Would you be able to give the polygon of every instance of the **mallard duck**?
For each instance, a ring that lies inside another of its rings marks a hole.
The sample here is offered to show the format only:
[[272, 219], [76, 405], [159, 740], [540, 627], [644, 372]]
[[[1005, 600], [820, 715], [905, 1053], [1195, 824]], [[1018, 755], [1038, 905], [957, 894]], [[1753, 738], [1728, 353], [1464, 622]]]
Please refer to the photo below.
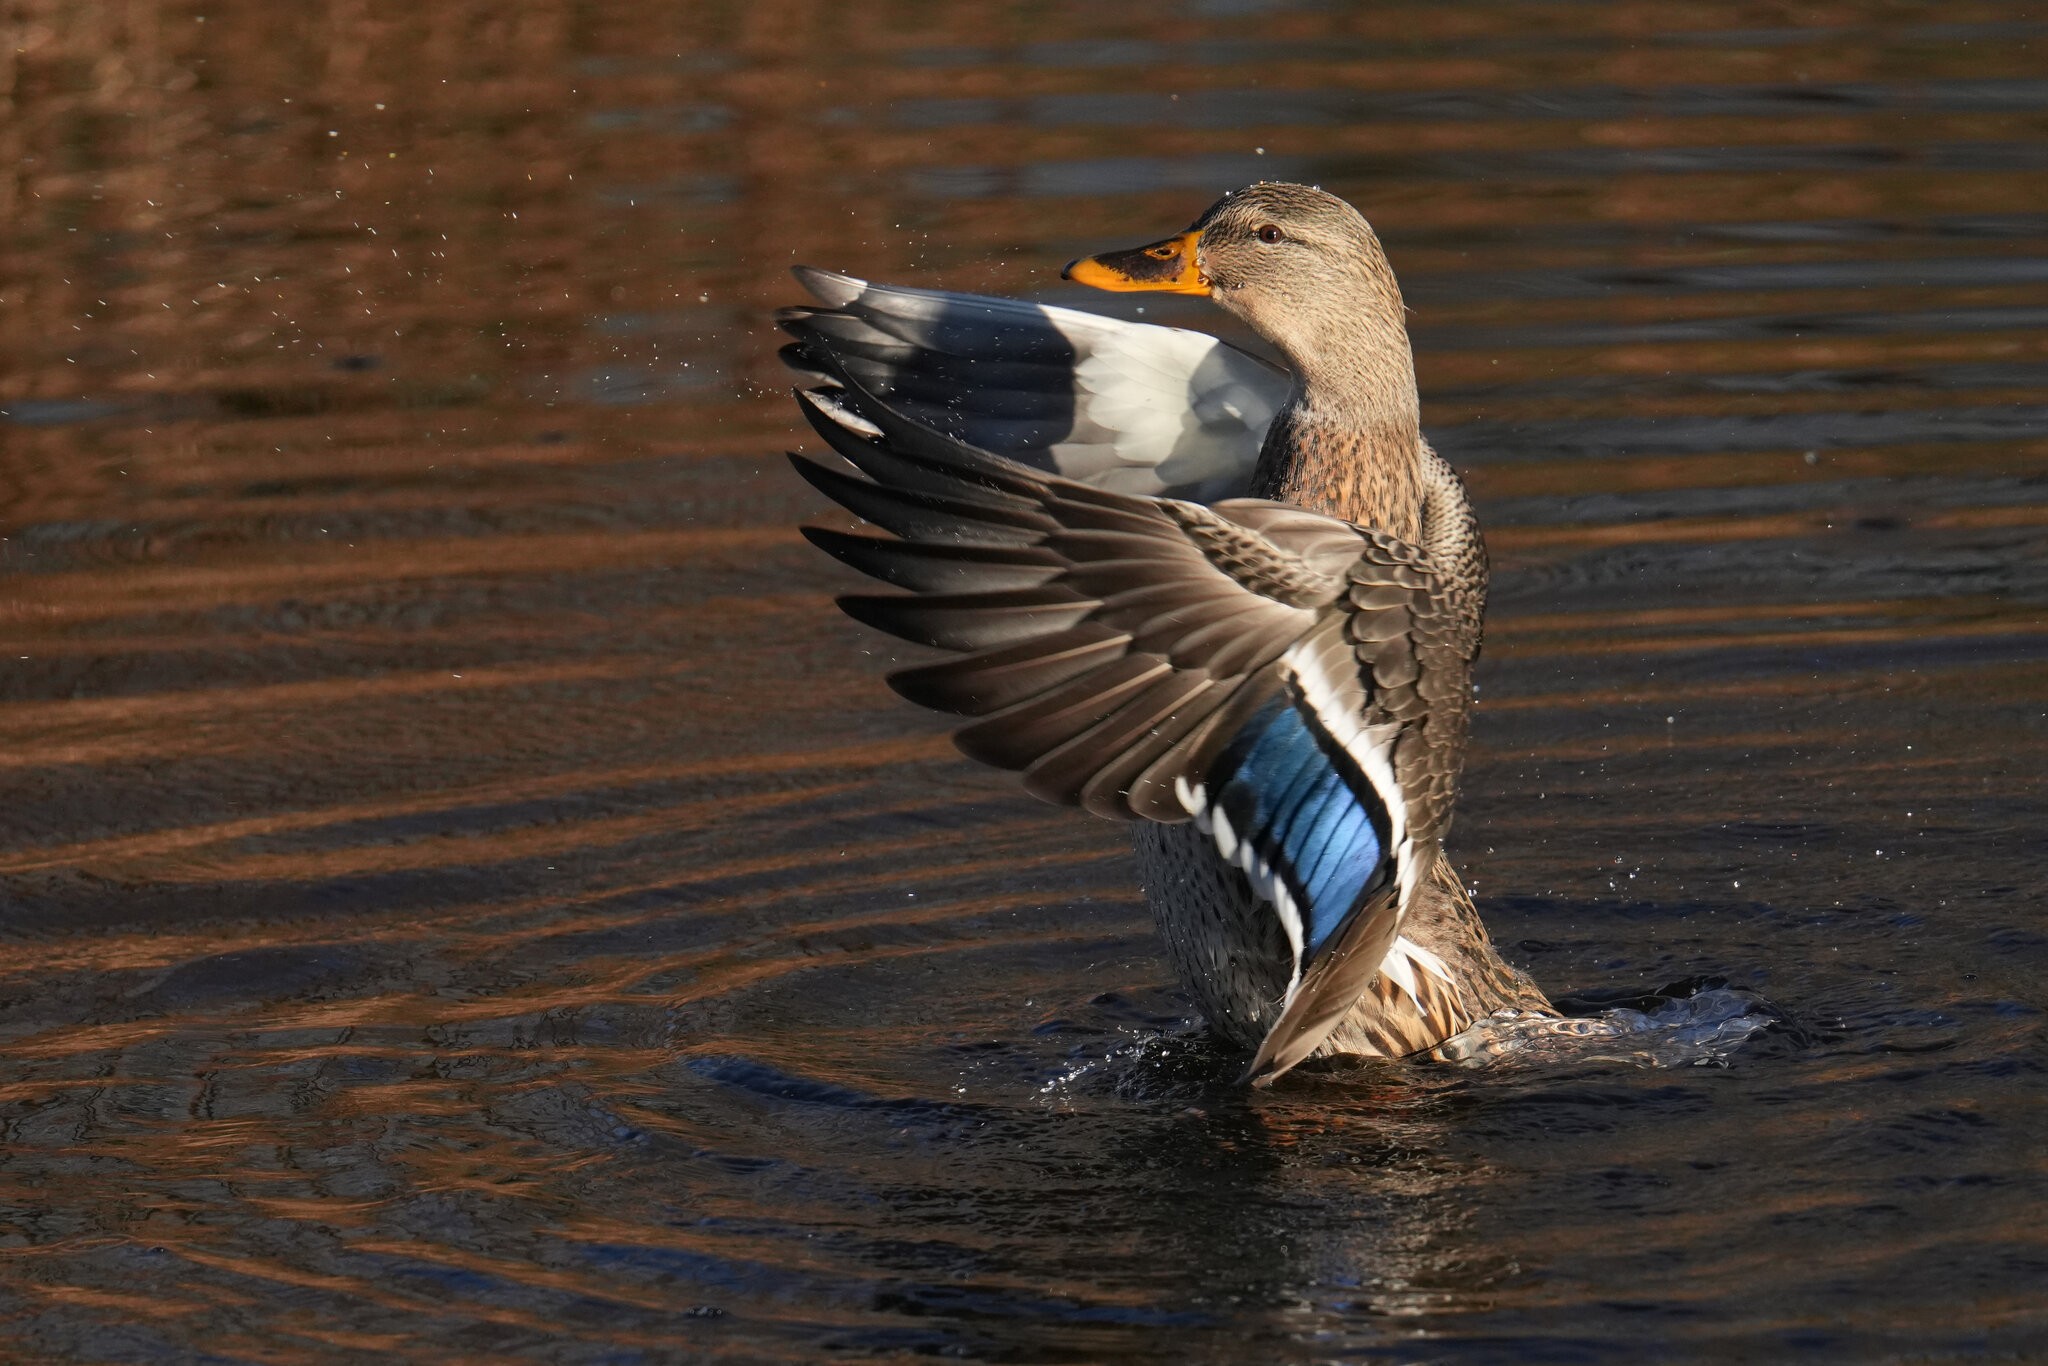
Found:
[[1146, 895], [1177, 973], [1215, 1033], [1253, 1053], [1245, 1078], [1262, 1086], [1309, 1056], [1428, 1054], [1487, 1016], [1553, 1016], [1544, 994], [1498, 955], [1443, 848], [1461, 769], [1488, 572], [1478, 525], [1458, 476], [1421, 436], [1416, 381], [1400, 289], [1374, 231], [1351, 205], [1315, 187], [1262, 182], [1224, 196], [1178, 236], [1069, 263], [1062, 276], [1101, 289], [1203, 295], [1244, 321], [1286, 359], [1285, 371], [1206, 335], [1000, 299], [889, 287], [809, 269], [797, 273], [823, 304], [781, 313], [806, 418], [858, 474], [791, 455], [806, 480], [889, 537], [806, 527], [810, 541], [850, 566], [909, 593], [841, 597], [840, 606], [859, 621], [956, 657], [892, 674], [890, 684], [912, 702], [973, 719], [954, 734], [964, 754], [1020, 774], [1034, 795], [1131, 823]]

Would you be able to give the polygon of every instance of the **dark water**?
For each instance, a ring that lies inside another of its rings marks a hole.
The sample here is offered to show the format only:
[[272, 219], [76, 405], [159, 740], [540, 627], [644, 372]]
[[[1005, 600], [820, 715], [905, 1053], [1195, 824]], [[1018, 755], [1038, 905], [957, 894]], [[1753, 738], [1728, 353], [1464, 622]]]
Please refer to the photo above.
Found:
[[[993, 1360], [998, 1362], [1969, 1360], [2048, 1352], [2048, 1046], [2048, 782], [2048, 13], [1999, 3], [933, 5], [918, 3], [205, 5], [21, 0], [0, 25], [0, 1357], [125, 1362]], [[1497, 585], [1457, 853], [1503, 943], [1551, 989], [1635, 991], [1701, 973], [1762, 993], [1793, 1021], [1717, 1067], [1352, 1068], [1238, 1094], [1156, 955], [1118, 830], [1032, 804], [879, 685], [884, 645], [828, 609], [848, 581], [792, 531], [822, 508], [778, 459], [795, 434], [765, 319], [798, 259], [897, 281], [1128, 307], [1057, 283], [1069, 256], [1175, 231], [1219, 191], [1263, 174], [1312, 178], [1356, 200], [1380, 228], [1412, 304], [1430, 436], [1467, 474], [1489, 528]]]

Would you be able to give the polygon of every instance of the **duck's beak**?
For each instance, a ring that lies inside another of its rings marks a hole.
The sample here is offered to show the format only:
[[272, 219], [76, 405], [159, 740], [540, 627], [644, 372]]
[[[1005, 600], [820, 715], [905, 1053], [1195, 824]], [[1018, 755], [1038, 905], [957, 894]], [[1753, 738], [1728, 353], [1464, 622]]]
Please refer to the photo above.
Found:
[[1061, 277], [1104, 290], [1121, 292], [1150, 291], [1209, 296], [1212, 286], [1198, 268], [1197, 255], [1200, 231], [1191, 231], [1139, 248], [1079, 259], [1066, 265]]

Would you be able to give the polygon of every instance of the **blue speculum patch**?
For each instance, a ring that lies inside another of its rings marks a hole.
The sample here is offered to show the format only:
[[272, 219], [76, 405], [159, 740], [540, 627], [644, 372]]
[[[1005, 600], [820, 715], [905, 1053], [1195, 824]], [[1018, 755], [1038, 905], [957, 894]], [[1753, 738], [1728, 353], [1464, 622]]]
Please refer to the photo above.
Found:
[[1324, 728], [1305, 699], [1289, 691], [1257, 712], [1211, 768], [1212, 804], [1225, 814], [1240, 840], [1248, 840], [1288, 887], [1303, 917], [1304, 963], [1321, 949], [1338, 926], [1385, 879], [1390, 825], [1384, 802], [1356, 762]]

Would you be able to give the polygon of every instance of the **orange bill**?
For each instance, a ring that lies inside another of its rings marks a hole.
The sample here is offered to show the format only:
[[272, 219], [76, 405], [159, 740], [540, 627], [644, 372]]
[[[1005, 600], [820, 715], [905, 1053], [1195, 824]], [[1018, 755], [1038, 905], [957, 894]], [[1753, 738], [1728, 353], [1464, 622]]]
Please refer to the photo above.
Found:
[[1102, 254], [1068, 263], [1061, 277], [1097, 288], [1116, 292], [1149, 291], [1199, 295], [1211, 294], [1210, 282], [1201, 273], [1196, 259], [1200, 233], [1192, 230], [1162, 241], [1130, 250]]

